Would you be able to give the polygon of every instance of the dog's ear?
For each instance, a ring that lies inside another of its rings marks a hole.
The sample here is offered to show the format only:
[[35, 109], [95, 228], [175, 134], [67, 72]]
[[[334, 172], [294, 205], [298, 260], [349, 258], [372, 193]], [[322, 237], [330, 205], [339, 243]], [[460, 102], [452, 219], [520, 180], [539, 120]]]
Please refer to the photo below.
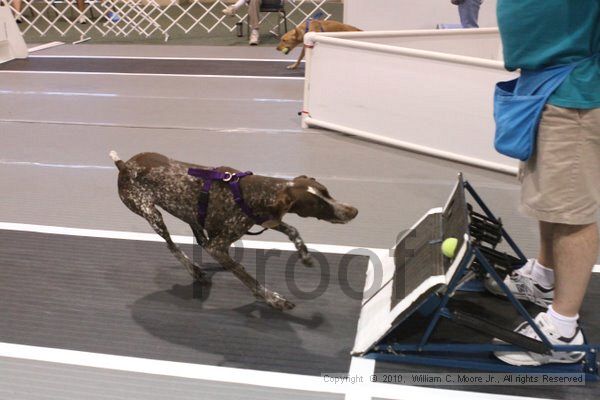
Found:
[[289, 211], [292, 206], [294, 202], [291, 192], [292, 186], [288, 185], [283, 189], [280, 192], [277, 196], [275, 201], [269, 208], [270, 213], [273, 218], [264, 222], [262, 226], [266, 228], [273, 228], [279, 225], [284, 215]]
[[316, 179], [312, 177], [309, 177], [305, 175], [301, 175], [294, 178], [293, 181], [301, 180], [305, 179], [304, 180], [316, 181]]

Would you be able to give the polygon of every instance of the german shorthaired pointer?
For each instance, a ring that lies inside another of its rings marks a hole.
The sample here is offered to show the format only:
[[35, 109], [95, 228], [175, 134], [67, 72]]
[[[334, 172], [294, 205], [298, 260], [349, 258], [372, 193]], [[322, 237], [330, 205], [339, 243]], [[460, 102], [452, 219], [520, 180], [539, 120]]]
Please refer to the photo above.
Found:
[[[346, 223], [356, 217], [358, 210], [352, 206], [338, 202], [331, 197], [324, 186], [312, 178], [301, 176], [289, 180], [249, 174], [240, 179], [236, 174], [245, 175], [230, 167], [210, 168], [173, 160], [156, 153], [143, 153], [136, 155], [126, 162], [120, 160], [115, 151], [111, 151], [110, 155], [119, 170], [118, 189], [120, 198], [129, 209], [146, 219], [152, 227], [167, 243], [169, 249], [186, 268], [195, 280], [202, 283], [210, 283], [200, 266], [189, 259], [172, 240], [157, 206], [190, 225], [197, 242], [225, 269], [230, 271], [248, 287], [255, 297], [280, 310], [292, 309], [295, 305], [277, 293], [267, 289], [246, 271], [244, 267], [230, 257], [228, 250], [232, 243], [244, 236], [257, 221], [251, 216], [260, 216], [260, 224], [265, 228], [275, 229], [287, 235], [295, 245], [304, 264], [311, 266], [312, 260], [302, 239], [296, 229], [281, 220], [285, 213], [294, 213], [302, 217], [313, 217], [335, 223]], [[202, 212], [199, 201], [206, 180], [191, 175], [194, 170], [210, 171], [226, 178], [214, 181], [210, 188], [204, 219], [204, 226], [200, 224], [199, 216]], [[243, 193], [243, 201], [252, 212], [249, 216], [234, 198], [230, 181], [239, 182], [238, 190]]]

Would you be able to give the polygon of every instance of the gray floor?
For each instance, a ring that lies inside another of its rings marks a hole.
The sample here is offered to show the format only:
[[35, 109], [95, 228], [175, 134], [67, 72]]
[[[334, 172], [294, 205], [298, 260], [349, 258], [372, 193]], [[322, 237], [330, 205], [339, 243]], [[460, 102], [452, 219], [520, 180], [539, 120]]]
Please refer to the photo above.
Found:
[[[297, 112], [302, 109], [302, 80], [283, 80], [150, 76], [0, 73], [0, 128], [3, 144], [0, 148], [0, 187], [6, 188], [0, 208], [0, 221], [81, 228], [152, 232], [146, 222], [125, 208], [116, 194], [116, 171], [107, 155], [114, 148], [124, 159], [142, 151], [157, 151], [174, 158], [209, 165], [228, 165], [257, 173], [288, 177], [304, 174], [313, 176], [326, 185], [334, 197], [357, 206], [361, 213], [351, 224], [342, 226], [291, 216], [285, 220], [299, 228], [307, 242], [381, 248], [390, 246], [399, 232], [410, 226], [429, 208], [442, 206], [457, 175], [461, 170], [506, 224], [510, 232], [528, 254], [533, 255], [538, 247], [535, 223], [517, 213], [519, 189], [515, 178], [382, 146], [322, 130], [301, 130]], [[84, 46], [63, 46], [37, 53], [52, 55], [107, 55], [191, 57], [238, 57], [275, 58], [279, 54], [261, 49], [255, 53], [244, 47], [221, 49], [197, 47], [123, 46]], [[34, 388], [54, 373], [53, 365], [25, 369], [28, 374], [4, 390], [16, 391], [25, 386]], [[167, 222], [173, 234], [190, 235], [187, 226], [169, 217]], [[281, 234], [268, 232], [257, 239], [283, 241]], [[62, 398], [77, 398], [77, 394], [69, 393]], [[18, 365], [13, 359], [3, 365]]]
[[[0, 149], [0, 160], [6, 173], [0, 176], [0, 183], [16, 188], [0, 211], [1, 221], [101, 229], [110, 229], [151, 232], [145, 222], [131, 214], [112, 193], [116, 190], [116, 171], [107, 155], [112, 148], [125, 159], [141, 151], [157, 151], [178, 159], [209, 165], [229, 165], [258, 173], [292, 177], [303, 174], [316, 177], [330, 188], [335, 197], [359, 207], [359, 217], [349, 226], [337, 226], [290, 217], [290, 221], [297, 224], [308, 242], [387, 248], [401, 230], [412, 225], [424, 212], [443, 203], [459, 171], [463, 171], [504, 219], [526, 250], [535, 251], [536, 234], [534, 224], [515, 213], [518, 202], [518, 186], [512, 177], [418, 155], [320, 130], [303, 131], [299, 128], [303, 81], [295, 81], [134, 76], [60, 75], [10, 74], [3, 84], [0, 101], [9, 106], [0, 108], [0, 123], [7, 146]], [[132, 47], [131, 55], [154, 53], [149, 46]], [[189, 234], [185, 226], [173, 221], [171, 230], [177, 234]], [[279, 234], [266, 234], [266, 240], [282, 240]], [[61, 48], [73, 54], [68, 46], [47, 50], [55, 54]], [[40, 201], [53, 206], [50, 211]], [[68, 207], [53, 207], [68, 202]], [[73, 165], [84, 166], [78, 169], [68, 168]], [[27, 163], [52, 164], [42, 166]]]
[[16, 400], [62, 400], [67, 399], [112, 400], [133, 399], [156, 400], [178, 399], [185, 400], [248, 400], [277, 399], [302, 400], [343, 399], [343, 395], [325, 394], [303, 391], [268, 388], [252, 385], [245, 385], [153, 375], [41, 362], [37, 362], [0, 357], [0, 373], [2, 380], [0, 387], [0, 398]]
[[[293, 60], [296, 54], [286, 56], [282, 53], [275, 50], [272, 46], [266, 47], [262, 47], [240, 46], [233, 49], [227, 46], [194, 46], [169, 44], [168, 46], [152, 45], [127, 45], [101, 44], [81, 44], [74, 46], [69, 45], [53, 47], [33, 54], [38, 55], [50, 56], [54, 55], [65, 56], [120, 56], [159, 57], [208, 58], [240, 58], [263, 59], [286, 59]], [[28, 43], [29, 48], [40, 45], [42, 43]]]

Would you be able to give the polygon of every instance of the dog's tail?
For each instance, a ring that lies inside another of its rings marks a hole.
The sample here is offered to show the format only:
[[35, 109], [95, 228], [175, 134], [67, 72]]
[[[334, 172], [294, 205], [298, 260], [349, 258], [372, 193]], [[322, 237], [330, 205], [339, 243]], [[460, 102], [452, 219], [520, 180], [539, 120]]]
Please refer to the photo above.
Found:
[[125, 169], [125, 164], [118, 156], [116, 152], [117, 151], [111, 150], [109, 154], [109, 155], [114, 162], [119, 171], [121, 171]]

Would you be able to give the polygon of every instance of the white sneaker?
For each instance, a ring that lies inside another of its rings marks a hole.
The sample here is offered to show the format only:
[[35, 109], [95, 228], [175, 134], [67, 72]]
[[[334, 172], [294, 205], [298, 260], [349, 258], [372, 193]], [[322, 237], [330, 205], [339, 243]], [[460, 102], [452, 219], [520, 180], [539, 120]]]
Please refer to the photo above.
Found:
[[251, 32], [249, 42], [250, 45], [258, 45], [260, 40], [260, 35], [258, 30], [257, 29], [253, 29]]
[[229, 6], [222, 10], [222, 13], [227, 16], [233, 16], [236, 14], [237, 10], [237, 9], [232, 6]]
[[[514, 351], [512, 352], [495, 352], [494, 354], [497, 358], [506, 363], [517, 366], [537, 366], [550, 363], [576, 363], [582, 360], [586, 353], [581, 351], [563, 352], [558, 352], [552, 351], [551, 354], [541, 354], [524, 351]], [[570, 338], [562, 337], [552, 323], [549, 316], [545, 312], [541, 312], [535, 317], [535, 322], [540, 329], [546, 336], [552, 345], [581, 345], [585, 343], [581, 329], [577, 327], [574, 335]], [[533, 339], [540, 340], [540, 339], [533, 329], [527, 322], [524, 322], [515, 329], [515, 331]], [[498, 339], [494, 339], [493, 344], [504, 344], [504, 342]]]
[[[517, 299], [522, 300], [527, 300], [540, 306], [546, 308], [552, 303], [554, 295], [554, 287], [545, 287], [534, 281], [531, 274], [534, 266], [537, 260], [531, 258], [524, 266], [514, 271], [504, 279], [504, 283]], [[506, 297], [506, 295], [494, 279], [489, 276], [484, 281], [485, 288], [493, 294]]]

